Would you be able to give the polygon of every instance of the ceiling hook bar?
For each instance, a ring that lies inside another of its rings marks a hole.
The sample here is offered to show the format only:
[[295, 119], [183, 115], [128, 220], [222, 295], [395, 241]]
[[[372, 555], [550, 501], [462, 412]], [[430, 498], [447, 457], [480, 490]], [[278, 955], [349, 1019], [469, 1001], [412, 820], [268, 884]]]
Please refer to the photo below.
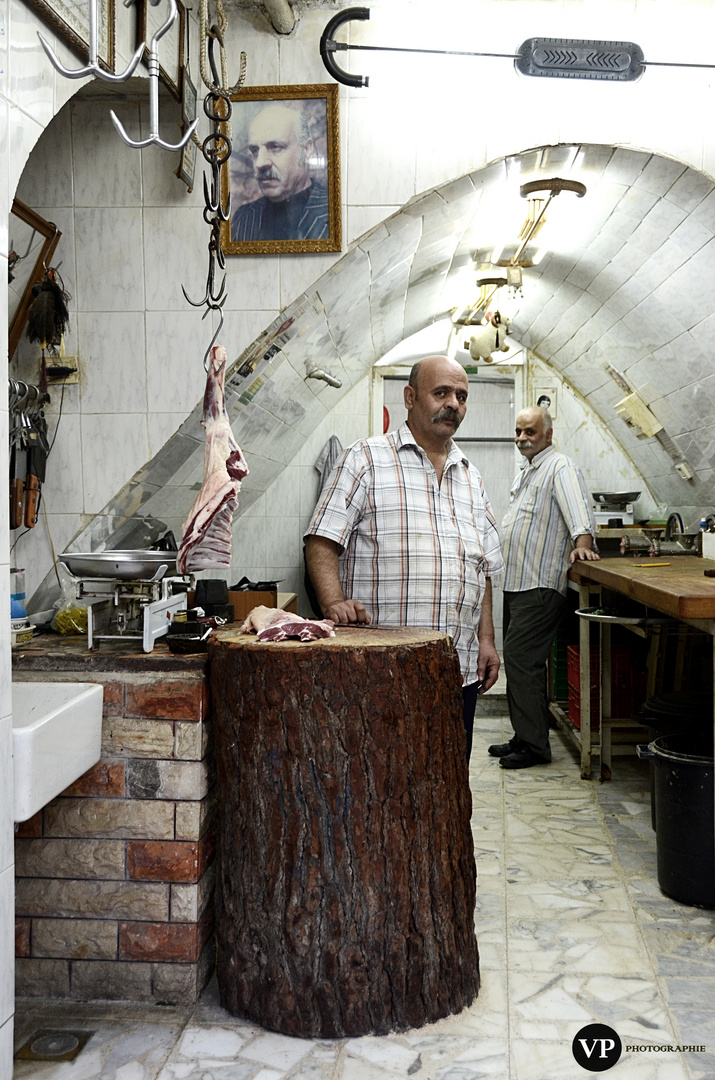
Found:
[[114, 111], [110, 111], [110, 116], [119, 135], [128, 146], [137, 149], [155, 145], [170, 151], [178, 151], [186, 144], [198, 125], [199, 119], [195, 119], [177, 144], [171, 145], [159, 137], [159, 77], [160, 69], [158, 53], [158, 41], [170, 29], [178, 14], [176, 0], [169, 0], [169, 14], [167, 20], [156, 32], [151, 39], [148, 62], [150, 110], [150, 136], [143, 140], [133, 140], [129, 138]]
[[334, 16], [328, 23], [321, 37], [320, 44], [320, 53], [325, 67], [335, 80], [347, 86], [354, 87], [369, 86], [369, 78], [351, 74], [342, 70], [336, 62], [333, 54], [337, 51], [345, 51], [348, 47], [346, 43], [334, 41], [333, 35], [338, 28], [347, 22], [355, 20], [370, 20], [370, 8], [358, 7], [345, 9]]
[[80, 69], [72, 70], [68, 69], [60, 62], [52, 48], [42, 34], [38, 32], [39, 39], [50, 61], [58, 72], [68, 79], [76, 79], [94, 75], [105, 81], [113, 83], [121, 83], [130, 78], [141, 59], [144, 49], [143, 42], [137, 49], [124, 72], [118, 75], [107, 71], [101, 67], [98, 57], [98, 6], [99, 0], [89, 0], [89, 63]]

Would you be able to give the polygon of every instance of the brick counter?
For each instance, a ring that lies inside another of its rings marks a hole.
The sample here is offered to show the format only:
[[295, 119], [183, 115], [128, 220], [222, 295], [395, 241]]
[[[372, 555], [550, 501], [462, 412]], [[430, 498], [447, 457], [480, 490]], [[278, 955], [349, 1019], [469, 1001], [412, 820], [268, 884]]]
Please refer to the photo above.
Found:
[[95, 682], [104, 685], [102, 760], [16, 831], [16, 991], [19, 996], [65, 997], [77, 1000], [118, 999], [177, 1004], [196, 1002], [214, 965], [213, 906], [215, 823], [215, 788], [211, 741], [206, 654], [174, 655], [159, 641], [151, 654], [127, 653], [113, 643], [91, 653], [83, 640], [46, 635], [13, 656], [13, 680]]

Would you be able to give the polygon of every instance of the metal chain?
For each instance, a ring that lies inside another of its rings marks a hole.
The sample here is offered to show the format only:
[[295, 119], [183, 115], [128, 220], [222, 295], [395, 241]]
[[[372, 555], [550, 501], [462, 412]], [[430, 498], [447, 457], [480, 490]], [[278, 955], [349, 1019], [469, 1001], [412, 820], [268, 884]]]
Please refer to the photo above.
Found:
[[[207, 0], [200, 0], [200, 57], [201, 77], [208, 90], [204, 100], [204, 112], [211, 122], [213, 131], [199, 144], [212, 176], [209, 182], [205, 171], [203, 181], [205, 206], [203, 216], [211, 231], [208, 245], [209, 263], [205, 294], [201, 301], [192, 301], [182, 284], [182, 290], [188, 303], [195, 307], [206, 306], [204, 318], [212, 311], [220, 311], [220, 321], [204, 357], [204, 369], [208, 371], [210, 352], [223, 326], [223, 306], [227, 298], [225, 290], [226, 276], [224, 272], [220, 287], [216, 290], [216, 267], [225, 272], [225, 256], [221, 244], [221, 224], [230, 221], [230, 191], [226, 194], [225, 204], [222, 198], [221, 176], [223, 167], [229, 161], [232, 150], [230, 118], [232, 113], [231, 96], [242, 86], [246, 75], [246, 55], [242, 52], [239, 79], [234, 87], [226, 89], [227, 73], [225, 54], [225, 34], [227, 23], [222, 0], [217, 0], [217, 12], [218, 24], [207, 30]], [[220, 51], [220, 77], [214, 55], [214, 44], [218, 41]], [[208, 78], [204, 42], [208, 42], [208, 60], [213, 78]]]

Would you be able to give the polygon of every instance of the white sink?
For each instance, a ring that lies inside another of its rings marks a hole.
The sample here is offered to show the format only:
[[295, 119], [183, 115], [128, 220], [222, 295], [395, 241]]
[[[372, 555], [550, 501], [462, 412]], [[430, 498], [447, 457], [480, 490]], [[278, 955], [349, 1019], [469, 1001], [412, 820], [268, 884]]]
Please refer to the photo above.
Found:
[[103, 698], [103, 685], [90, 683], [46, 682], [12, 682], [14, 781], [14, 822], [24, 822], [100, 760]]

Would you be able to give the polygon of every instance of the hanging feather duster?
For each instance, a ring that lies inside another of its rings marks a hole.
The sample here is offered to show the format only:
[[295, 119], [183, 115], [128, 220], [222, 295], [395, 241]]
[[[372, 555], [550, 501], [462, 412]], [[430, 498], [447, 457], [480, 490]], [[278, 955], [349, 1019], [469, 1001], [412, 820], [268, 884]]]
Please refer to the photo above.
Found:
[[69, 324], [69, 315], [66, 303], [70, 298], [70, 294], [65, 291], [62, 281], [57, 271], [51, 268], [46, 272], [43, 281], [34, 285], [32, 291], [35, 298], [28, 312], [27, 336], [31, 342], [38, 341], [43, 347], [52, 342], [58, 342]]

